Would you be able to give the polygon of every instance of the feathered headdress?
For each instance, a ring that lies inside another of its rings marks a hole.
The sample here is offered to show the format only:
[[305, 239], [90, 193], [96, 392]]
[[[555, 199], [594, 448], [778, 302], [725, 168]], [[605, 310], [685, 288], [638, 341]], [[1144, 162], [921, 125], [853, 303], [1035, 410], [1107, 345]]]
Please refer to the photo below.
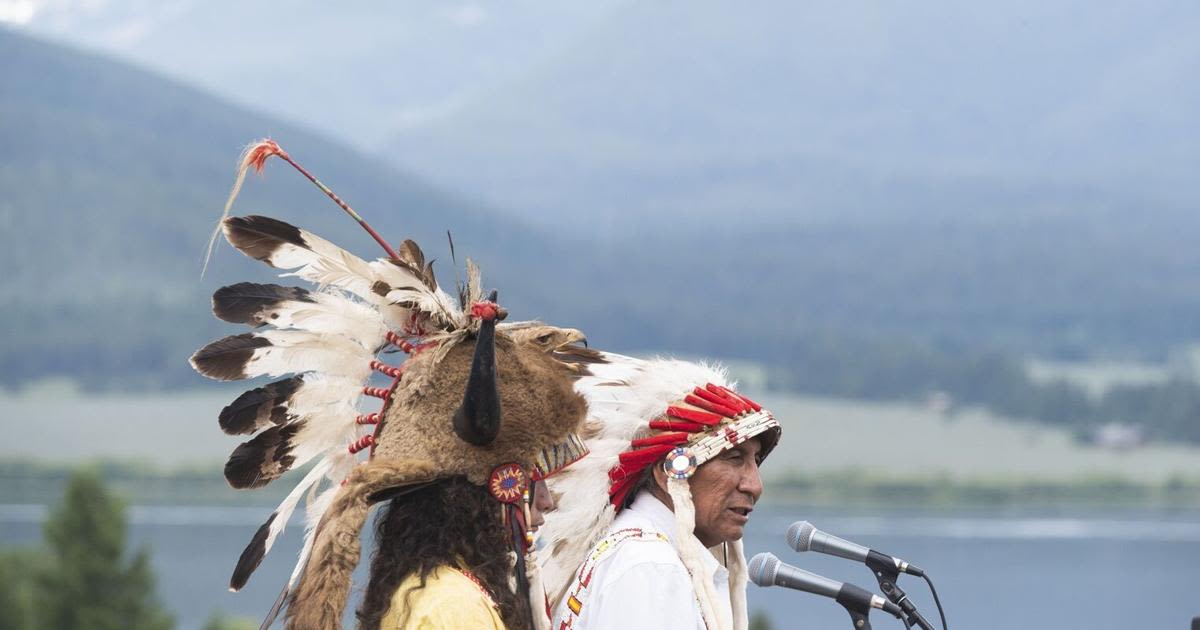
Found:
[[[760, 457], [765, 457], [777, 443], [781, 429], [769, 411], [733, 390], [724, 369], [696, 363], [666, 359], [644, 360], [608, 353], [597, 353], [575, 385], [588, 402], [588, 418], [581, 432], [590, 455], [549, 481], [551, 490], [558, 498], [556, 511], [547, 514], [542, 536], [548, 553], [543, 558], [542, 577], [552, 602], [556, 604], [576, 581], [576, 573], [590, 550], [603, 538], [631, 492], [653, 464], [665, 466], [679, 534], [679, 556], [690, 571], [708, 628], [720, 628], [712, 609], [713, 596], [711, 575], [706, 575], [698, 554], [708, 552], [691, 545], [695, 519], [688, 479], [697, 468], [721, 452], [757, 436], [763, 441]], [[746, 572], [741, 542], [732, 543], [729, 561], [735, 627], [744, 628], [747, 622], [744, 596]]]
[[[256, 330], [214, 341], [192, 355], [191, 363], [200, 374], [219, 380], [288, 376], [242, 394], [219, 414], [220, 427], [229, 434], [255, 436], [235, 449], [225, 467], [225, 477], [234, 488], [258, 488], [311, 461], [317, 462], [258, 530], [236, 564], [229, 588], [240, 589], [283, 531], [302, 496], [309, 495], [306, 534], [299, 561], [265, 625], [269, 625], [286, 600], [292, 627], [339, 627], [353, 571], [359, 559], [358, 535], [372, 504], [419, 484], [460, 475], [479, 485], [488, 485], [503, 507], [519, 554], [528, 542], [519, 505], [530, 479], [548, 474], [547, 467], [566, 465], [558, 445], [577, 443], [572, 438], [585, 413], [584, 399], [571, 388], [579, 368], [556, 358], [555, 352], [583, 339], [580, 332], [532, 323], [500, 324], [507, 313], [496, 304], [496, 292], [484, 299], [478, 269], [468, 261], [468, 280], [456, 301], [440, 288], [419, 246], [408, 240], [395, 251], [362, 218], [269, 139], [254, 145], [244, 154], [220, 229], [238, 251], [316, 285], [314, 289], [244, 282], [219, 289], [213, 296], [213, 313], [225, 321], [250, 325]], [[263, 216], [226, 217], [249, 169], [258, 169], [273, 155], [293, 165], [355, 219], [384, 247], [388, 257], [368, 262], [303, 229]], [[384, 363], [382, 353], [399, 351], [409, 356], [401, 366]], [[383, 401], [377, 412], [360, 413], [360, 400], [373, 397]], [[385, 379], [382, 387], [371, 383], [373, 373]], [[524, 563], [515, 564], [520, 582]]]

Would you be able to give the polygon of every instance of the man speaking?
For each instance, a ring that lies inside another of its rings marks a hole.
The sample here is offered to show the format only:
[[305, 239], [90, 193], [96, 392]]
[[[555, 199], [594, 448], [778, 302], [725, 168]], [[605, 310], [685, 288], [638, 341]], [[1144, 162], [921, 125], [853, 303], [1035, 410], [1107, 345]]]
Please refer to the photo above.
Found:
[[740, 539], [762, 488], [758, 467], [780, 438], [780, 425], [767, 410], [729, 388], [724, 371], [702, 365], [674, 360], [642, 360], [600, 352], [575, 387], [588, 399], [589, 415], [582, 432], [591, 454], [549, 483], [560, 507], [548, 516], [544, 539], [549, 555], [542, 575], [554, 606], [553, 629], [643, 628], [694, 628], [713, 630], [739, 630], [747, 627], [745, 558]]

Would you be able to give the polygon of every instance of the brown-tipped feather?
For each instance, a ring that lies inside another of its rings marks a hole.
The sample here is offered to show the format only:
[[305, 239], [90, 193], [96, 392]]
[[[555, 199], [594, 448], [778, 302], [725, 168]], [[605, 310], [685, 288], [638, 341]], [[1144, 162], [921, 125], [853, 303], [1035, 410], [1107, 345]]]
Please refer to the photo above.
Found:
[[425, 264], [425, 260], [423, 252], [417, 243], [410, 239], [406, 239], [398, 248], [398, 252], [400, 259], [417, 269], [423, 268]]
[[248, 256], [268, 263], [273, 253], [284, 243], [306, 248], [308, 247], [299, 229], [292, 225], [272, 218], [256, 215], [243, 217], [231, 217], [224, 220], [223, 224], [226, 237], [233, 246]]
[[219, 288], [212, 296], [213, 313], [221, 320], [233, 323], [242, 323], [257, 327], [270, 322], [270, 311], [279, 304], [291, 301], [311, 303], [315, 302], [308, 290], [298, 287], [289, 287], [273, 284], [264, 284], [244, 282]]
[[426, 288], [434, 290], [438, 287], [432, 268], [433, 260], [426, 262], [424, 255], [418, 244], [411, 240], [405, 240], [401, 245], [398, 251], [400, 262], [415, 276], [421, 279]]
[[222, 430], [229, 435], [244, 435], [272, 425], [281, 425], [291, 420], [292, 416], [288, 412], [288, 402], [291, 396], [303, 386], [303, 377], [295, 376], [270, 383], [245, 392], [222, 410], [219, 415], [219, 423]]
[[206, 345], [195, 353], [190, 359], [190, 363], [197, 372], [212, 379], [224, 381], [246, 379], [245, 367], [253, 355], [256, 349], [271, 346], [271, 341], [251, 333], [244, 333], [223, 338]]
[[302, 421], [282, 426], [273, 426], [237, 447], [226, 462], [224, 473], [228, 483], [235, 489], [258, 488], [264, 486], [289, 470], [295, 460], [291, 453], [293, 448], [292, 439], [305, 423]]

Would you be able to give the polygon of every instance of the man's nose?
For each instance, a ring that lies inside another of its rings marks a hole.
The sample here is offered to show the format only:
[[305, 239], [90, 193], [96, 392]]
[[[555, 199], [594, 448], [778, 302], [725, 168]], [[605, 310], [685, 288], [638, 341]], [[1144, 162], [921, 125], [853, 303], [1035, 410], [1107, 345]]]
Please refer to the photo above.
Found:
[[763, 486], [757, 462], [750, 460], [750, 462], [742, 474], [738, 488], [742, 492], [751, 495], [756, 502], [763, 492]]
[[556, 503], [551, 493], [545, 483], [540, 481], [536, 490], [535, 501], [539, 510], [545, 512], [553, 511], [556, 507]]

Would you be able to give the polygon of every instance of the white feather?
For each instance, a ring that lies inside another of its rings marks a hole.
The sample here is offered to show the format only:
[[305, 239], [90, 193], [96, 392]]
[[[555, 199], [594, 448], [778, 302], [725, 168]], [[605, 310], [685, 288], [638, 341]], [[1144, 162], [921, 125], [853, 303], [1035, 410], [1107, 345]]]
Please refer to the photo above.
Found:
[[378, 310], [333, 292], [309, 293], [310, 302], [295, 300], [280, 303], [270, 311], [273, 317], [268, 321], [278, 329], [294, 329], [312, 332], [342, 335], [356, 342], [366, 350], [374, 352], [384, 343], [387, 329]]
[[451, 325], [459, 328], [465, 323], [462, 313], [452, 298], [438, 287], [430, 288], [424, 284], [424, 280], [409, 269], [381, 259], [368, 263], [378, 277], [391, 288], [384, 298], [388, 304], [405, 303], [415, 305], [418, 310], [428, 314], [438, 326]]
[[306, 475], [275, 509], [273, 518], [265, 543], [264, 556], [268, 553], [279, 535], [284, 531], [300, 499], [308, 490], [322, 479], [329, 470], [332, 462], [328, 457], [313, 467]]
[[284, 243], [275, 249], [267, 262], [274, 267], [282, 269], [295, 269], [292, 273], [282, 275], [299, 277], [321, 286], [336, 286], [351, 292], [368, 301], [377, 301], [380, 297], [372, 292], [372, 284], [378, 279], [370, 265], [364, 260], [324, 239], [303, 229], [299, 229], [300, 235], [309, 248]]
[[358, 437], [360, 427], [356, 422], [357, 411], [352, 401], [341, 400], [321, 407], [313, 407], [310, 412], [300, 415], [294, 422], [304, 422], [304, 424], [291, 440], [292, 449], [290, 454], [294, 459], [292, 468], [301, 466], [315, 457], [331, 449], [344, 449]]
[[[343, 450], [347, 457], [338, 456], [336, 462], [330, 467], [327, 477], [332, 483], [315, 498], [309, 501], [306, 511], [305, 534], [303, 543], [298, 556], [298, 560], [289, 578], [286, 589], [289, 592], [303, 572], [309, 556], [314, 545], [318, 526], [332, 504], [341, 482], [347, 477], [358, 461]], [[336, 457], [331, 454], [329, 459]]]
[[644, 360], [603, 352], [604, 362], [587, 365], [590, 374], [579, 378], [574, 387], [588, 402], [588, 424], [598, 426], [599, 433], [586, 441], [590, 454], [546, 481], [552, 490], [561, 497], [554, 511], [547, 513], [543, 534], [549, 554], [543, 555], [542, 579], [555, 608], [591, 548], [607, 533], [616, 513], [609, 500], [609, 470], [616, 466], [620, 454], [630, 448], [630, 442], [648, 427], [649, 420], [662, 414], [671, 403], [680, 400], [696, 386], [709, 383], [729, 385], [725, 370], [700, 364], [667, 359]]
[[371, 373], [370, 363], [375, 354], [349, 338], [340, 335], [292, 330], [272, 330], [252, 333], [256, 337], [265, 338], [271, 342], [270, 346], [256, 348], [243, 368], [246, 378], [265, 375], [272, 376], [306, 372], [317, 372], [363, 382]]

